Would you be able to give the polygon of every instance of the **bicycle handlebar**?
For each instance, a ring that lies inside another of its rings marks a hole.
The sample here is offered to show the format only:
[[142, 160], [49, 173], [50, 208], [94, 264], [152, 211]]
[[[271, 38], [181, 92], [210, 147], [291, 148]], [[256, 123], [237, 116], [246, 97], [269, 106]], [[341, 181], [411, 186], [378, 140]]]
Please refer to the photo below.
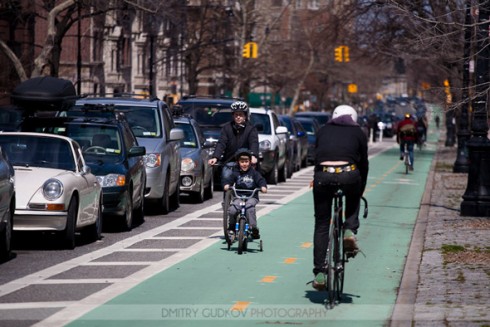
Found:
[[[233, 192], [233, 193], [236, 198], [247, 199], [253, 198], [255, 194], [261, 190], [260, 188], [256, 188], [252, 190], [246, 189], [236, 189], [235, 186], [231, 186], [228, 190]], [[250, 195], [249, 196], [243, 195], [238, 195], [237, 192], [243, 192], [250, 193]]]

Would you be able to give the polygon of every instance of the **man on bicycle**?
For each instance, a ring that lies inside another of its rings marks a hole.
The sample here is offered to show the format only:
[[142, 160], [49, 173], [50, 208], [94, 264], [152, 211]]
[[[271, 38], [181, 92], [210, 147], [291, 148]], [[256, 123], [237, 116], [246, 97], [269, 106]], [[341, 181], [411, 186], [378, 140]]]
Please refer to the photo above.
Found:
[[418, 133], [417, 132], [417, 125], [412, 118], [411, 113], [406, 113], [404, 120], [401, 121], [398, 126], [397, 137], [396, 139], [398, 144], [400, 145], [400, 160], [404, 159], [405, 150], [407, 150], [409, 157], [410, 165], [409, 169], [413, 171], [414, 159], [414, 144], [417, 140]]
[[222, 128], [221, 133], [212, 157], [208, 162], [211, 165], [215, 165], [220, 159], [225, 165], [222, 170], [221, 176], [222, 186], [224, 185], [223, 180], [229, 175], [230, 175], [236, 163], [233, 159], [235, 154], [238, 149], [243, 148], [249, 149], [252, 155], [251, 160], [251, 164], [256, 164], [259, 151], [258, 136], [258, 132], [255, 126], [250, 123], [249, 118], [249, 109], [247, 103], [240, 101], [236, 101], [231, 104], [232, 117], [232, 121], [226, 124]]
[[[222, 181], [224, 185], [223, 188], [226, 192], [233, 184], [236, 189], [247, 190], [253, 190], [259, 187], [262, 193], [267, 193], [267, 186], [265, 178], [251, 166], [252, 154], [248, 149], [239, 149], [237, 152], [235, 157], [238, 163], [239, 170], [235, 170]], [[259, 230], [257, 226], [256, 212], [255, 207], [259, 200], [257, 192], [254, 196], [246, 201], [246, 215], [252, 230], [252, 237], [255, 239], [260, 239]], [[228, 232], [231, 241], [233, 241], [236, 221], [236, 216], [240, 209], [240, 205], [241, 199], [237, 198], [236, 197], [230, 205], [228, 212], [229, 221]], [[237, 195], [241, 195], [239, 191], [237, 191]], [[248, 193], [244, 195], [249, 195]]]
[[345, 196], [345, 221], [343, 225], [344, 233], [343, 241], [344, 251], [355, 255], [359, 251], [355, 235], [359, 227], [359, 221], [358, 217], [361, 198], [366, 185], [369, 166], [368, 159], [368, 141], [366, 135], [357, 123], [357, 113], [355, 109], [347, 105], [341, 105], [335, 108], [331, 120], [318, 131], [315, 149], [315, 164], [313, 186], [315, 220], [314, 235], [314, 265], [313, 272], [315, 276], [313, 283], [314, 289], [323, 289], [325, 285], [325, 261], [328, 243], [329, 227], [332, 211], [332, 203], [335, 192], [341, 187]]

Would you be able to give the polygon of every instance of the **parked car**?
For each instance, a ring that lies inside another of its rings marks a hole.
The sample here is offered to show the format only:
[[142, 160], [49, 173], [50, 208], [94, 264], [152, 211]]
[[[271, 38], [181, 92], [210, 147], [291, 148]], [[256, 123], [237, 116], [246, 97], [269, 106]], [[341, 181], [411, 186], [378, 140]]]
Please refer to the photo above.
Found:
[[271, 110], [260, 108], [250, 108], [250, 120], [257, 128], [259, 135], [259, 164], [261, 173], [266, 177], [269, 184], [277, 184], [278, 182], [285, 181], [288, 175], [288, 159], [287, 155], [288, 129], [280, 124], [279, 120], [276, 114]]
[[[189, 116], [195, 120], [200, 126], [205, 138], [211, 145], [208, 151], [212, 154], [218, 141], [222, 126], [232, 120], [231, 107], [232, 103], [240, 99], [224, 97], [223, 98], [196, 96], [186, 96], [179, 100], [174, 109], [177, 108], [181, 111], [181, 114]], [[218, 166], [214, 171], [214, 184], [216, 189], [221, 189], [221, 171], [222, 167]]]
[[292, 145], [294, 149], [293, 154], [293, 159], [292, 159], [294, 171], [299, 171], [302, 167], [306, 167], [307, 163], [308, 145], [308, 140], [306, 132], [300, 122], [295, 118], [288, 115], [280, 115], [279, 118], [282, 124], [288, 128], [289, 132], [289, 137], [292, 142]]
[[144, 146], [146, 150], [145, 161], [147, 180], [146, 178], [145, 200], [156, 209], [165, 214], [169, 212], [171, 207], [178, 208], [180, 191], [179, 185], [181, 165], [180, 148], [180, 141], [183, 137], [183, 132], [175, 127], [171, 112], [166, 103], [157, 99], [142, 99], [118, 97], [119, 98], [86, 98], [76, 101], [76, 108], [104, 106], [113, 107], [115, 111], [123, 113], [140, 146]]
[[304, 117], [316, 119], [320, 127], [327, 123], [331, 118], [331, 114], [326, 112], [310, 111], [299, 112], [295, 113], [295, 117], [298, 118], [304, 118]]
[[180, 191], [190, 195], [196, 202], [201, 203], [207, 198], [212, 198], [214, 187], [213, 167], [208, 164], [210, 156], [209, 149], [213, 144], [206, 140], [198, 124], [194, 119], [187, 117], [179, 117], [174, 119], [177, 127], [183, 131], [185, 137], [181, 140], [180, 149], [180, 154], [182, 159], [180, 175]]
[[91, 169], [87, 166], [81, 152], [80, 146], [73, 140], [67, 137], [55, 135], [37, 133], [5, 132], [0, 134], [0, 145], [8, 157], [15, 170], [16, 187], [16, 199], [14, 221], [13, 225], [15, 231], [53, 231], [59, 233], [62, 244], [67, 248], [71, 249], [75, 247], [75, 232], [80, 231], [94, 241], [101, 238], [102, 226], [101, 218], [102, 204], [102, 188], [95, 175], [91, 173]]
[[320, 127], [318, 123], [315, 119], [311, 118], [304, 117], [302, 118], [298, 118], [298, 121], [301, 123], [305, 130], [307, 134], [308, 142], [308, 150], [307, 159], [309, 163], [314, 163], [315, 157], [315, 153], [316, 135]]
[[146, 180], [146, 174], [144, 156], [146, 151], [144, 147], [139, 145], [123, 114], [112, 111], [104, 117], [97, 116], [104, 114], [97, 111], [93, 112], [87, 109], [86, 116], [76, 117], [54, 117], [42, 119], [38, 117], [26, 118], [22, 126], [23, 131], [29, 131], [58, 134], [74, 139], [80, 146], [87, 164], [103, 188], [103, 207], [104, 221], [117, 217], [124, 230], [132, 230], [134, 218], [139, 221], [144, 221], [144, 199]]
[[6, 260], [10, 257], [12, 241], [13, 225], [13, 220], [15, 208], [15, 187], [14, 183], [15, 177], [15, 171], [0, 146], [0, 262]]

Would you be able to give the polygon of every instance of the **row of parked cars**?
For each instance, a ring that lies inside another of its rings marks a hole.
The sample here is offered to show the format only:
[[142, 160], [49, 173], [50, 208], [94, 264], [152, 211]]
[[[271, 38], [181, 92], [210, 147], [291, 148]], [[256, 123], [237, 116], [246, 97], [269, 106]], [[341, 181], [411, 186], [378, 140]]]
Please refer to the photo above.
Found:
[[[70, 81], [44, 77], [26, 81], [14, 90], [12, 99], [16, 107], [12, 109], [16, 114], [13, 122], [1, 121], [0, 146], [0, 254], [2, 260], [9, 256], [13, 231], [38, 231], [51, 232], [57, 236], [64, 248], [75, 248], [77, 234], [94, 241], [102, 238], [102, 224], [116, 224], [123, 230], [130, 231], [135, 224], [144, 220], [145, 212], [151, 211], [165, 214], [179, 206], [182, 193], [196, 202], [202, 202], [213, 195], [219, 173], [207, 163], [218, 137], [222, 125], [231, 119], [230, 106], [234, 99], [224, 99], [188, 97], [181, 100], [173, 111], [160, 99], [142, 99], [134, 97], [78, 98]], [[295, 171], [307, 165], [312, 156], [307, 140], [318, 126], [310, 127], [294, 117], [278, 116], [271, 110], [253, 108], [250, 118], [259, 131], [260, 153], [260, 170], [272, 184], [284, 181]]]

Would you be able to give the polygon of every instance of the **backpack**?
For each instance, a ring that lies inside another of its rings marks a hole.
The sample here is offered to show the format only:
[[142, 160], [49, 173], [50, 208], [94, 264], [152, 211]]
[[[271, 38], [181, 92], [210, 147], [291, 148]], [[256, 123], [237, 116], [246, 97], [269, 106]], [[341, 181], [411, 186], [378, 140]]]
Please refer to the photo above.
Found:
[[400, 136], [405, 137], [416, 136], [417, 132], [417, 131], [414, 125], [412, 124], [406, 124], [400, 128]]

